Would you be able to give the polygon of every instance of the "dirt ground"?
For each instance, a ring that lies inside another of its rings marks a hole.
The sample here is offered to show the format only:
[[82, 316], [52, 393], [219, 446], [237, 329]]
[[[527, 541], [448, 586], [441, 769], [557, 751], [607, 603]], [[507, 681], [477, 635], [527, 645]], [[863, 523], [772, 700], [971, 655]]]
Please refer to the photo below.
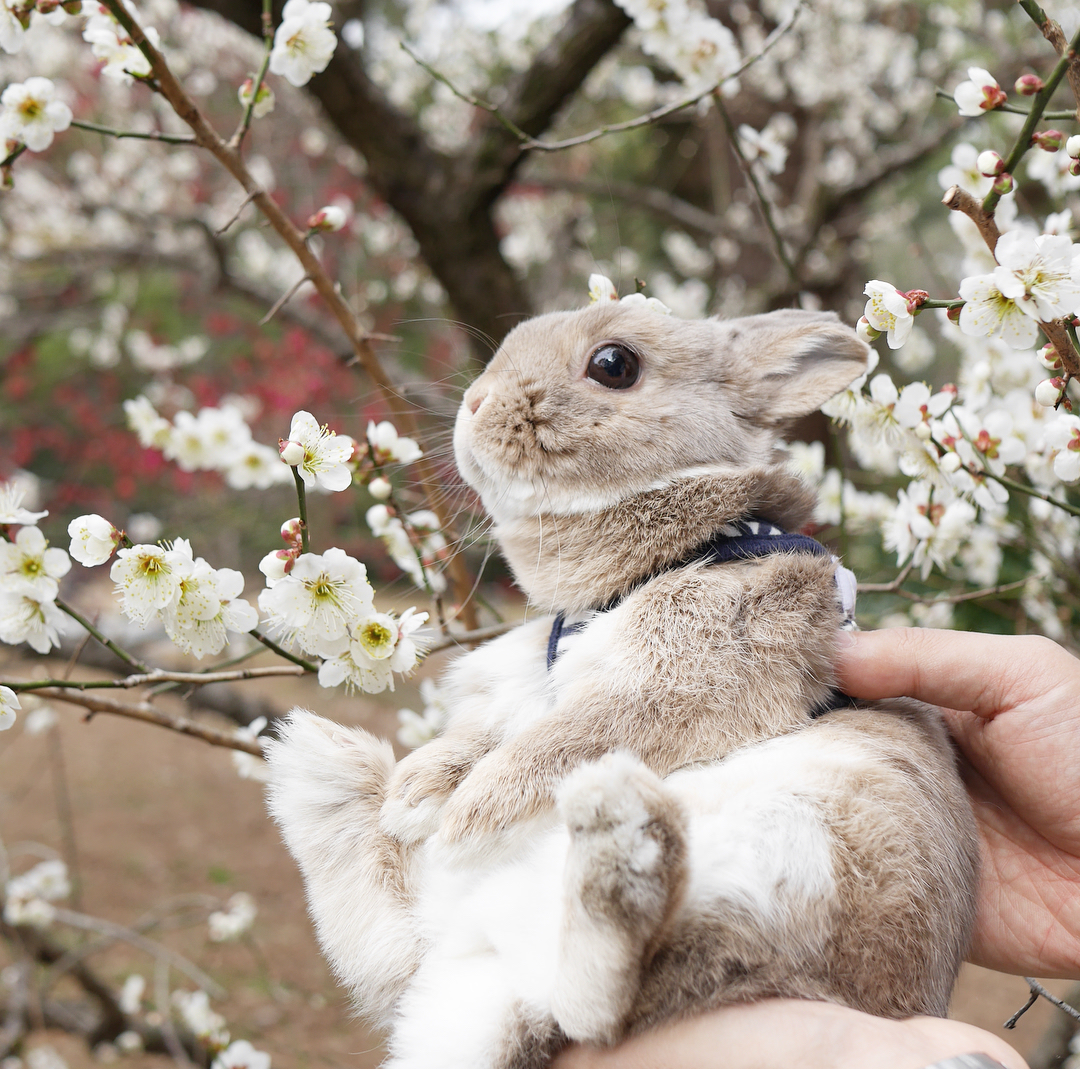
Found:
[[[0, 837], [14, 855], [29, 840], [63, 852], [66, 837], [75, 846], [83, 912], [127, 925], [172, 897], [200, 892], [224, 898], [240, 890], [254, 895], [259, 911], [250, 943], [213, 944], [207, 940], [205, 924], [164, 936], [169, 945], [195, 960], [228, 990], [228, 997], [214, 1005], [227, 1019], [233, 1038], [246, 1038], [273, 1056], [274, 1069], [321, 1067], [364, 1069], [378, 1065], [383, 1054], [378, 1040], [351, 1019], [347, 1003], [319, 954], [305, 910], [300, 879], [263, 807], [261, 784], [237, 777], [229, 753], [151, 726], [102, 715], [85, 724], [77, 708], [56, 703], [63, 770], [72, 816], [69, 835], [58, 803], [56, 763], [49, 735], [30, 735], [19, 725], [0, 735]], [[1056, 1011], [1043, 1002], [1030, 1011], [1013, 1033], [1002, 1032], [1001, 1023], [1026, 1000], [1024, 980], [966, 966], [953, 1002], [952, 1015], [1002, 1035], [1026, 1055], [1032, 1049]], [[341, 721], [393, 737], [399, 706], [419, 707], [414, 680], [393, 694], [351, 699], [320, 689], [309, 680], [252, 683], [284, 708], [300, 703]], [[118, 986], [130, 972], [140, 972], [152, 982], [152, 965], [144, 953], [121, 945], [90, 959], [102, 975]], [[98, 1064], [82, 1045], [59, 1033], [36, 1034], [32, 1045], [49, 1041], [75, 1069]], [[27, 662], [6, 651], [0, 654], [0, 679], [56, 671], [42, 660]], [[142, 1054], [123, 1058], [129, 1069], [164, 1069], [169, 1059]], [[1046, 985], [1060, 995], [1071, 985], [1059, 981]], [[17, 869], [28, 865], [26, 856], [15, 858]], [[185, 986], [174, 974], [173, 986]]]

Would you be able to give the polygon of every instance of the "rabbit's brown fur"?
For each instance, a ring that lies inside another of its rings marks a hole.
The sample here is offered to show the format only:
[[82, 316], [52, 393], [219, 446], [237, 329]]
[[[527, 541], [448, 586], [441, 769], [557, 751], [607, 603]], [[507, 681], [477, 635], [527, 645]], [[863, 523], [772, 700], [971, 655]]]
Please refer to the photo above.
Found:
[[[812, 495], [783, 468], [776, 453], [778, 427], [818, 406], [864, 370], [866, 348], [831, 316], [788, 311], [731, 322], [670, 320], [646, 309], [615, 303], [537, 318], [516, 328], [463, 400], [456, 436], [459, 466], [483, 498], [518, 582], [541, 611], [577, 613], [583, 626], [547, 666], [550, 617], [529, 623], [459, 661], [450, 677], [451, 720], [444, 734], [391, 769], [375, 739], [350, 732], [341, 789], [305, 781], [327, 775], [335, 730], [300, 714], [271, 753], [273, 808], [302, 867], [324, 947], [370, 1014], [392, 1022], [393, 1065], [405, 1069], [432, 1063], [501, 1069], [540, 1066], [567, 1038], [606, 1043], [660, 1021], [727, 1002], [779, 995], [835, 1000], [879, 1015], [943, 1014], [971, 925], [977, 857], [970, 810], [937, 716], [914, 705], [811, 714], [830, 694], [839, 606], [832, 560], [798, 551], [720, 565], [684, 564], [727, 521], [757, 516], [796, 530], [812, 512]], [[585, 376], [590, 354], [614, 340], [641, 357], [641, 379], [626, 389], [608, 389]], [[516, 950], [515, 925], [549, 925], [558, 955]], [[449, 1036], [437, 1051], [427, 1036], [438, 1020]], [[348, 797], [348, 775], [366, 799]]]

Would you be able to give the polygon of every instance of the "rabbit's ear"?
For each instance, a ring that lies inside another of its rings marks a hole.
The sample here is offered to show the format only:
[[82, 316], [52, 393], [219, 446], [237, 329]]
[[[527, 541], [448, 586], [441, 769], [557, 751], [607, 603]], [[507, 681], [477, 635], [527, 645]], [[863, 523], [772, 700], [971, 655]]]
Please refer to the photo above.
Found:
[[866, 371], [869, 347], [832, 312], [813, 312], [798, 310], [781, 310], [717, 323], [720, 354], [739, 391], [735, 406], [738, 414], [768, 426], [811, 413]]

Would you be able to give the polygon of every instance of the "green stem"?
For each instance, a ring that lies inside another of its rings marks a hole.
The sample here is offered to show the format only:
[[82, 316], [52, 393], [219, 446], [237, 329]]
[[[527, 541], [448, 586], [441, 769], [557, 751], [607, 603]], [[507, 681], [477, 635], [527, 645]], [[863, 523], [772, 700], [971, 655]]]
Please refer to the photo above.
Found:
[[301, 539], [302, 553], [310, 552], [307, 520], [306, 487], [297, 467], [292, 468], [297, 493], [299, 513]]
[[264, 53], [262, 62], [254, 80], [251, 99], [246, 107], [240, 124], [230, 140], [229, 147], [235, 150], [239, 148], [251, 124], [260, 89], [263, 84], [269, 65], [274, 38], [272, 18], [272, 0], [263, 0], [261, 17], [264, 42]]
[[1080, 516], [1080, 508], [1054, 498], [1048, 494], [1034, 489], [1004, 476], [998, 476], [985, 468], [980, 474], [992, 479], [1007, 488], [1044, 501], [1053, 505], [1075, 516]]
[[1048, 20], [1048, 16], [1035, 0], [1019, 0], [1019, 5], [1032, 20], [1041, 28]]
[[195, 143], [194, 135], [173, 135], [155, 131], [149, 132], [121, 131], [90, 122], [72, 119], [70, 126], [114, 137], [120, 139], [129, 138], [156, 141], [171, 144], [186, 144]]
[[56, 606], [83, 626], [91, 635], [122, 660], [143, 673], [149, 672], [150, 668], [106, 637], [92, 624], [74, 609], [57, 597], [55, 601]]
[[302, 667], [307, 671], [314, 673], [318, 671], [318, 667], [312, 663], [287, 651], [257, 630], [247, 632], [253, 638], [287, 660]]
[[[1080, 45], [1080, 29], [1078, 29], [1061, 56], [1043, 87], [1033, 98], [1033, 103], [1014, 145], [1004, 164], [1004, 173], [1013, 174], [1020, 161], [1031, 146], [1031, 137], [1051, 98], [1066, 73], [1074, 52]], [[982, 201], [983, 210], [992, 214], [1002, 195], [991, 190]], [[1025, 8], [1031, 16], [1031, 11]]]
[[927, 299], [919, 306], [919, 310], [928, 309], [938, 309], [942, 308], [949, 309], [963, 306], [967, 302], [958, 298], [941, 300], [935, 299]]
[[[199, 670], [202, 673], [217, 672], [227, 668], [233, 667], [250, 659], [262, 652], [257, 646], [244, 653]], [[177, 688], [182, 685], [174, 681], [169, 681], [153, 687], [148, 693], [152, 697]]]

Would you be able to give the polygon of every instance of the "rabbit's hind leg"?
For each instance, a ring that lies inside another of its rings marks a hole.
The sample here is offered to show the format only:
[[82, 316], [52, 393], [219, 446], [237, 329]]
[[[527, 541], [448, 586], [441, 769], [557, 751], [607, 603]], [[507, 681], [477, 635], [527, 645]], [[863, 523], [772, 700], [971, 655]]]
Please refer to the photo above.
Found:
[[565, 909], [552, 1007], [557, 1022], [570, 1039], [608, 1044], [619, 1038], [638, 992], [641, 972], [681, 900], [686, 878], [686, 822], [681, 806], [659, 778], [634, 757], [616, 752], [578, 769], [563, 785], [559, 805], [571, 837], [565, 874]]
[[279, 739], [267, 743], [266, 755], [269, 765], [268, 806], [301, 869], [321, 945], [339, 978], [352, 989], [361, 1014], [379, 1024], [386, 1023], [395, 1003], [416, 968], [424, 950], [412, 910], [412, 850], [386, 836], [379, 828], [379, 813], [395, 761], [390, 744], [362, 730], [352, 729], [295, 708], [281, 727]]

